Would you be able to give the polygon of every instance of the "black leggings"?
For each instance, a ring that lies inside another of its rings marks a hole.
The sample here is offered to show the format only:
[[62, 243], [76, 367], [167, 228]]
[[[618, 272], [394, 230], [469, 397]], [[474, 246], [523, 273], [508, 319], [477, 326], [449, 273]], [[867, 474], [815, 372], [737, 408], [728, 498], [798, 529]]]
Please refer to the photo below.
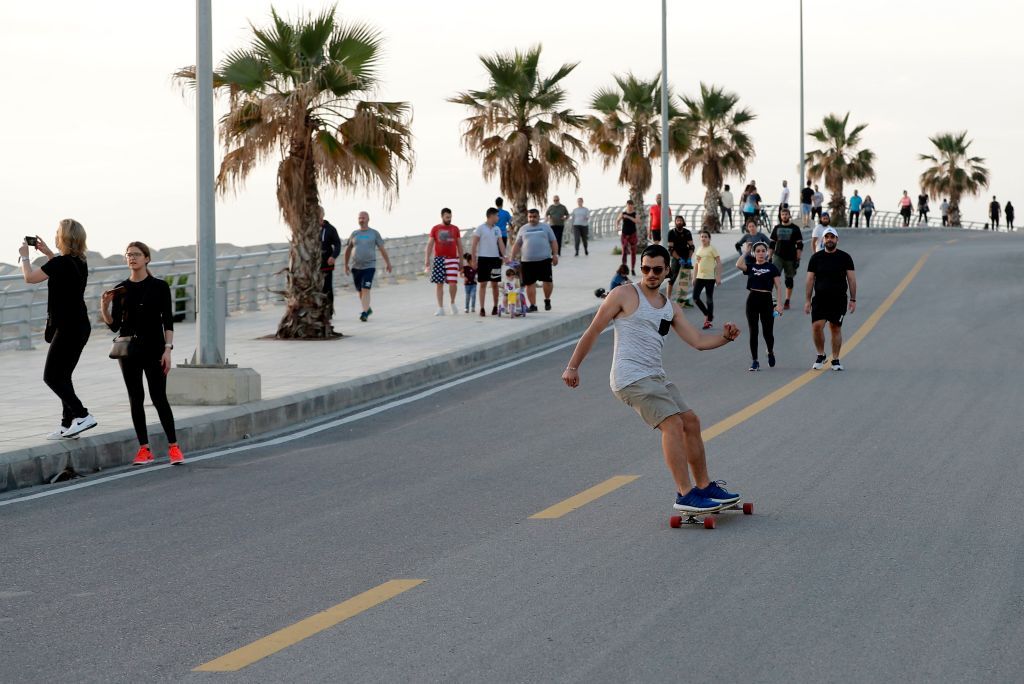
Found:
[[62, 427], [69, 427], [75, 418], [82, 418], [89, 414], [74, 390], [72, 375], [80, 359], [83, 350], [90, 336], [91, 326], [87, 319], [78, 323], [57, 327], [49, 347], [44, 368], [43, 381], [60, 398], [62, 405]]
[[773, 327], [774, 323], [772, 294], [769, 292], [749, 291], [746, 306], [746, 317], [750, 331], [749, 341], [752, 360], [758, 360], [758, 326], [760, 322], [768, 352], [772, 354], [774, 347], [774, 340]]
[[[696, 305], [707, 318], [709, 322], [714, 320], [714, 307], [713, 298], [716, 281], [713, 279], [706, 279], [696, 278], [694, 281], [694, 286], [692, 294], [693, 300]], [[707, 300], [706, 304], [700, 300], [700, 294], [706, 290]]]
[[144, 404], [145, 397], [142, 381], [143, 372], [145, 373], [149, 389], [150, 399], [156, 409], [168, 442], [172, 444], [177, 442], [172, 411], [166, 396], [166, 377], [162, 368], [160, 358], [141, 360], [133, 358], [119, 360], [130, 403], [132, 421], [140, 445], [149, 444]]

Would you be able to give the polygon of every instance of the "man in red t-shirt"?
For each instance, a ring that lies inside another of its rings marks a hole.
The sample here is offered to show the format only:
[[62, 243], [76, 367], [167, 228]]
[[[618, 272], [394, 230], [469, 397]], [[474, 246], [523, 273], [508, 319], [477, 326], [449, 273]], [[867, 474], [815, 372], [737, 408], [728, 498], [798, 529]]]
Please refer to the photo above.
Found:
[[651, 239], [653, 243], [660, 244], [661, 240], [661, 215], [662, 209], [661, 205], [662, 199], [662, 195], [658, 193], [655, 204], [650, 207], [650, 223]]
[[425, 255], [425, 269], [430, 275], [430, 280], [436, 287], [437, 310], [435, 316], [445, 316], [443, 292], [444, 284], [448, 284], [450, 299], [449, 311], [453, 315], [457, 314], [456, 299], [458, 279], [463, 251], [460, 230], [451, 223], [452, 213], [449, 208], [442, 208], [441, 213], [442, 223], [436, 225], [431, 229]]

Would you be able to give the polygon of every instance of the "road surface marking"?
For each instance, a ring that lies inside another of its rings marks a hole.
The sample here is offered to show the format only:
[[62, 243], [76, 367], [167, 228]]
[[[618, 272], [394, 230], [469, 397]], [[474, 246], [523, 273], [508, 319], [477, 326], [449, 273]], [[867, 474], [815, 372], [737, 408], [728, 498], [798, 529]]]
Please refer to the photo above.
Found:
[[420, 578], [389, 581], [321, 612], [304, 619], [225, 655], [196, 667], [193, 671], [212, 672], [233, 672], [248, 666], [320, 632], [336, 625], [425, 582]]
[[613, 477], [535, 514], [530, 516], [531, 519], [554, 519], [559, 518], [639, 478], [633, 474]]

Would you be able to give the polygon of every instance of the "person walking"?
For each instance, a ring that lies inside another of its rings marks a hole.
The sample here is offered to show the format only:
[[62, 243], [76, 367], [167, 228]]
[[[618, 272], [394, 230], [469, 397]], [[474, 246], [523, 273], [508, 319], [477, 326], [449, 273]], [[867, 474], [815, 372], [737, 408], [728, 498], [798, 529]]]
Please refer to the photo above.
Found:
[[626, 208], [618, 217], [616, 223], [619, 228], [622, 253], [622, 264], [626, 263], [628, 253], [630, 259], [630, 267], [631, 275], [636, 276], [635, 269], [638, 241], [637, 214], [633, 200], [627, 200]]
[[480, 306], [480, 317], [486, 316], [486, 300], [489, 283], [493, 302], [492, 315], [498, 315], [499, 284], [502, 278], [502, 266], [505, 260], [505, 243], [501, 237], [501, 232], [497, 225], [499, 209], [493, 207], [487, 209], [485, 222], [479, 225], [474, 231], [471, 241], [471, 264], [476, 270], [479, 284]]
[[574, 256], [578, 257], [580, 248], [581, 240], [583, 247], [585, 256], [589, 255], [588, 247], [589, 231], [590, 210], [584, 206], [584, 200], [580, 196], [577, 200], [577, 207], [572, 210], [571, 215], [571, 219], [573, 227], [574, 243], [575, 252]]
[[694, 306], [688, 301], [691, 278], [692, 263], [691, 258], [694, 248], [692, 234], [686, 227], [685, 220], [682, 215], [675, 215], [673, 227], [668, 232], [666, 237], [671, 259], [669, 278], [667, 283], [666, 296], [672, 300], [673, 289], [677, 280], [680, 281], [676, 301], [684, 307]]
[[[721, 258], [717, 250], [711, 243], [711, 235], [709, 231], [703, 229], [700, 234], [701, 247], [697, 250], [694, 256], [695, 265], [693, 286], [692, 290], [694, 302], [705, 316], [702, 328], [706, 330], [712, 328], [714, 317], [714, 305], [713, 298], [715, 287], [721, 284]], [[701, 300], [701, 293], [706, 291], [706, 303]]]
[[753, 184], [749, 184], [745, 189], [743, 198], [741, 199], [742, 211], [744, 218], [744, 225], [748, 224], [752, 219], [757, 226], [757, 218], [761, 209], [761, 196], [757, 193], [756, 188]]
[[551, 298], [553, 290], [553, 280], [552, 267], [558, 265], [557, 239], [552, 227], [540, 221], [540, 213], [538, 209], [530, 209], [527, 214], [527, 223], [520, 229], [512, 250], [512, 259], [516, 261], [521, 256], [522, 283], [525, 287], [530, 304], [528, 311], [537, 312], [536, 283], [541, 281], [544, 297], [544, 311], [551, 311]]
[[734, 341], [741, 332], [733, 323], [726, 323], [722, 335], [703, 335], [686, 320], [680, 308], [659, 291], [668, 274], [670, 257], [667, 249], [660, 245], [648, 245], [641, 256], [642, 281], [622, 286], [610, 291], [579, 341], [561, 377], [568, 387], [574, 389], [580, 386], [580, 367], [609, 323], [614, 326], [614, 348], [610, 379], [611, 390], [618, 399], [635, 410], [647, 425], [660, 431], [663, 456], [671, 474], [676, 491], [674, 509], [690, 513], [707, 513], [734, 504], [740, 499], [740, 495], [724, 489], [725, 482], [711, 480], [708, 473], [706, 454], [699, 418], [686, 403], [677, 387], [667, 379], [663, 364], [663, 350], [666, 337], [671, 329], [683, 341], [698, 350], [714, 349]]
[[997, 230], [1000, 223], [1000, 205], [995, 195], [993, 197], [989, 207], [989, 214], [993, 230]]
[[[358, 215], [358, 229], [352, 233], [345, 248], [344, 257], [346, 275], [351, 274], [360, 300], [362, 310], [359, 319], [365, 323], [373, 312], [371, 306], [371, 290], [376, 268], [376, 253], [378, 249], [385, 263], [387, 272], [392, 273], [392, 264], [385, 248], [383, 239], [378, 231], [369, 227], [369, 212], [361, 211]], [[354, 252], [354, 258], [350, 260]]]
[[912, 211], [912, 200], [909, 196], [907, 191], [904, 190], [898, 204], [900, 213], [902, 217], [904, 227], [909, 227]]
[[812, 204], [814, 193], [811, 182], [808, 180], [806, 186], [801, 189], [800, 198], [800, 217], [803, 228], [809, 228], [812, 217]]
[[336, 228], [325, 219], [324, 207], [318, 206], [317, 213], [321, 227], [321, 271], [323, 275], [323, 291], [328, 309], [328, 320], [334, 317], [334, 299], [333, 274], [337, 257], [340, 255], [342, 246], [340, 237]]
[[790, 301], [794, 285], [794, 279], [800, 263], [803, 247], [802, 233], [799, 227], [791, 222], [791, 213], [787, 208], [781, 211], [782, 222], [774, 227], [770, 236], [769, 248], [772, 255], [771, 261], [785, 278], [786, 296], [783, 305], [784, 310], [790, 309]]
[[875, 211], [875, 205], [870, 195], [867, 195], [864, 200], [863, 204], [861, 206], [861, 211], [865, 220], [865, 228], [871, 228], [871, 220], [872, 216]]
[[561, 204], [559, 196], [555, 195], [553, 198], [553, 202], [548, 208], [546, 212], [546, 218], [555, 236], [557, 243], [557, 253], [560, 257], [560, 252], [563, 239], [565, 222], [570, 217], [570, 212], [565, 206]]
[[781, 210], [785, 208], [788, 209], [789, 207], [790, 191], [787, 180], [782, 180], [782, 189], [780, 197], [778, 213], [779, 220], [781, 220]]
[[[824, 326], [828, 322], [831, 334], [832, 371], [844, 371], [840, 358], [842, 344], [842, 323], [847, 312], [852, 314], [856, 309], [857, 282], [852, 257], [847, 253], [838, 249], [838, 233], [833, 227], [827, 227], [823, 236], [824, 249], [813, 254], [808, 261], [804, 311], [811, 316], [813, 342], [818, 355], [811, 369], [821, 370], [826, 362]], [[847, 288], [849, 292], [849, 302], [847, 302]]]
[[1010, 201], [1007, 201], [1005, 206], [1004, 213], [1006, 225], [1008, 231], [1013, 231], [1015, 226], [1013, 226], [1015, 215], [1015, 211]]
[[[58, 428], [46, 436], [50, 440], [77, 438], [84, 431], [94, 428], [98, 423], [81, 401], [74, 388], [72, 377], [91, 332], [91, 325], [84, 299], [84, 293], [88, 278], [88, 269], [86, 261], [86, 233], [82, 224], [72, 218], [59, 221], [55, 237], [56, 255], [39, 236], [27, 237], [19, 247], [19, 263], [25, 284], [48, 283], [47, 320], [44, 338], [49, 345], [43, 372], [43, 381], [61, 401], [62, 415]], [[32, 267], [28, 253], [29, 244], [49, 259], [38, 270]]]
[[918, 197], [917, 205], [918, 211], [918, 224], [922, 223], [927, 224], [928, 220], [929, 206], [929, 195], [923, 191]]
[[770, 243], [770, 238], [762, 232], [758, 230], [756, 219], [751, 218], [746, 220], [745, 226], [746, 230], [744, 234], [734, 245], [736, 251], [747, 259], [748, 263], [752, 263], [754, 259], [752, 252], [752, 246], [757, 243], [762, 242], [768, 246]]
[[651, 241], [656, 244], [660, 244], [662, 235], [662, 209], [661, 205], [662, 197], [660, 193], [656, 195], [655, 203], [649, 209], [649, 216], [650, 220], [649, 224], [651, 232]]
[[820, 221], [823, 210], [824, 195], [819, 191], [819, 187], [816, 183], [814, 186], [814, 192], [812, 196], [812, 206], [811, 215], [812, 221], [815, 217]]
[[733, 193], [731, 192], [729, 184], [725, 184], [722, 192], [720, 193], [719, 204], [721, 212], [720, 222], [724, 230], [725, 220], [728, 218], [730, 230], [734, 229], [733, 216], [734, 200]]
[[860, 227], [860, 218], [863, 202], [863, 198], [860, 197], [858, 190], [854, 190], [853, 195], [850, 199], [849, 203], [850, 221], [850, 227]]
[[949, 225], [949, 205], [948, 201], [945, 197], [940, 205], [940, 211], [942, 223], [944, 227]]
[[168, 443], [169, 462], [173, 465], [181, 465], [185, 459], [177, 441], [174, 417], [166, 393], [166, 377], [171, 369], [174, 331], [174, 319], [170, 287], [165, 280], [156, 278], [150, 272], [151, 251], [146, 244], [136, 241], [128, 244], [124, 255], [129, 269], [129, 277], [101, 295], [101, 317], [108, 327], [120, 337], [131, 338], [127, 356], [118, 360], [128, 396], [132, 421], [139, 445], [138, 452], [132, 462], [132, 466], [151, 465], [155, 459], [150, 447], [144, 403], [143, 374], [146, 378], [151, 402], [156, 409]]
[[463, 249], [460, 229], [452, 224], [452, 211], [446, 207], [441, 210], [442, 222], [434, 226], [430, 231], [426, 249], [424, 270], [430, 274], [430, 282], [435, 284], [437, 308], [434, 316], [445, 316], [444, 299], [444, 286], [448, 286], [450, 303], [449, 308], [451, 315], [457, 315], [456, 300], [459, 274]]
[[[749, 342], [752, 361], [749, 370], [755, 372], [760, 370], [758, 355], [758, 332], [759, 324], [767, 349], [767, 356], [769, 367], [774, 367], [776, 363], [774, 352], [774, 317], [783, 315], [780, 271], [774, 264], [768, 261], [768, 246], [763, 243], [756, 243], [753, 248], [754, 262], [749, 264], [742, 254], [737, 260], [736, 267], [747, 276], [747, 286], [748, 294], [745, 311], [750, 333]], [[773, 305], [773, 297], [777, 303]]]
[[820, 223], [816, 225], [812, 232], [812, 253], [815, 253], [824, 249], [823, 237], [825, 232], [830, 226], [830, 216], [828, 212], [823, 212], [820, 217]]
[[498, 212], [496, 225], [500, 230], [501, 238], [506, 248], [508, 243], [508, 230], [512, 217], [510, 213], [503, 208], [503, 198], [499, 196], [495, 200], [495, 206]]

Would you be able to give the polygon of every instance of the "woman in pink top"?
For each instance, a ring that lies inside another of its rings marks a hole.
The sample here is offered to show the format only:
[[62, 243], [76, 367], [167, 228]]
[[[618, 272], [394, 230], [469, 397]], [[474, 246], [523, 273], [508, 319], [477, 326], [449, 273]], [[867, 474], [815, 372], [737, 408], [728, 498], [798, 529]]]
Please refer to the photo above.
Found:
[[910, 222], [912, 211], [912, 200], [909, 196], [907, 191], [905, 189], [902, 196], [899, 201], [899, 207], [900, 213], [903, 218], [903, 226], [908, 227]]

